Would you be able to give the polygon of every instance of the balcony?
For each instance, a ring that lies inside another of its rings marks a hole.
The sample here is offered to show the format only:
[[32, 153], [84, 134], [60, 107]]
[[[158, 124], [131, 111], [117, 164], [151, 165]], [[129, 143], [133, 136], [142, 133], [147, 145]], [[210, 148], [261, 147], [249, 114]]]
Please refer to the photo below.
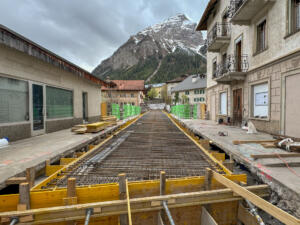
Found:
[[233, 0], [235, 1], [231, 1], [230, 8], [230, 12], [231, 22], [232, 24], [243, 25], [248, 25], [251, 23], [251, 19], [259, 12], [263, 9], [265, 8], [269, 8], [277, 1], [275, 0]]
[[222, 47], [227, 46], [229, 45], [230, 41], [231, 32], [231, 28], [230, 23], [216, 23], [210, 32], [208, 33], [207, 38], [207, 50], [211, 52], [219, 52]]
[[247, 72], [249, 68], [248, 57], [248, 55], [242, 55], [238, 57], [234, 55], [229, 55], [226, 60], [226, 62], [219, 64], [213, 74], [213, 78], [216, 82], [221, 83], [227, 84], [233, 81], [236, 81], [245, 80]]

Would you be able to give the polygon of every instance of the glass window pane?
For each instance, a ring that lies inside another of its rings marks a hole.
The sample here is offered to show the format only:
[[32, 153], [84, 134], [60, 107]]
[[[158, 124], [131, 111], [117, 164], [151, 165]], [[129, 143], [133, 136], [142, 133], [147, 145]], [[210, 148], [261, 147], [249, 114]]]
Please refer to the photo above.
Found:
[[71, 91], [47, 86], [46, 91], [46, 100], [47, 118], [51, 119], [53, 118], [57, 118], [72, 117], [73, 115], [73, 92]]
[[28, 93], [28, 82], [23, 81], [9, 78], [0, 77], [0, 123], [17, 122], [29, 120], [29, 114]]

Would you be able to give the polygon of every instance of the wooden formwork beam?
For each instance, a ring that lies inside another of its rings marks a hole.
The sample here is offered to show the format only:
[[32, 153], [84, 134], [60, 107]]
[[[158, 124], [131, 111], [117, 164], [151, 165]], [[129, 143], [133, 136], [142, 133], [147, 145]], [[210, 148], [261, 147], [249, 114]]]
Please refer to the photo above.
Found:
[[129, 192], [128, 185], [128, 181], [126, 178], [126, 195], [127, 203], [128, 219], [129, 225], [132, 225], [131, 210], [130, 201]]
[[[85, 218], [87, 209], [94, 209], [94, 213], [91, 217], [97, 217], [115, 215], [120, 215], [128, 213], [128, 209], [127, 200], [116, 200], [114, 201], [110, 201], [90, 203], [46, 208], [34, 209], [29, 210], [0, 213], [1, 222], [9, 220], [10, 218], [17, 217], [21, 218], [30, 215], [34, 216], [34, 220], [30, 224], [58, 223], [56, 222], [67, 221], [81, 220]], [[157, 203], [157, 202], [161, 203], [163, 201], [167, 202], [169, 208], [173, 208], [208, 204], [241, 200], [241, 196], [234, 195], [233, 191], [229, 189], [221, 189], [217, 190], [195, 192], [158, 196], [139, 198], [129, 199], [131, 212], [132, 213], [162, 210], [162, 205]], [[252, 192], [256, 195], [263, 197], [268, 196], [268, 185], [258, 185], [256, 186], [250, 186], [245, 188], [249, 191]]]
[[272, 204], [260, 197], [251, 192], [245, 188], [239, 185], [228, 179], [222, 175], [212, 171], [213, 173], [213, 178], [226, 187], [231, 189], [234, 192], [244, 198], [248, 200], [253, 204], [271, 215], [280, 221], [288, 225], [295, 225], [300, 224], [300, 220], [284, 211]]

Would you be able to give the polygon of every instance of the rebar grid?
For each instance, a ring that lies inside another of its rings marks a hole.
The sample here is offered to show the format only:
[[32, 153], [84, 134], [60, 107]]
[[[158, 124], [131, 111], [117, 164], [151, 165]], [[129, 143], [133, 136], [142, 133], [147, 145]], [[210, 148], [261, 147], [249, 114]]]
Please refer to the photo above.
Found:
[[151, 111], [145, 115], [134, 124], [120, 133], [106, 144], [90, 155], [71, 167], [61, 175], [65, 175], [60, 179], [53, 180], [46, 186], [53, 186], [66, 187], [68, 177], [75, 177], [78, 185], [87, 185], [118, 182], [118, 174], [126, 172], [126, 176], [129, 181], [147, 180], [159, 179], [160, 171], [165, 171], [167, 178], [172, 178], [198, 176], [204, 176], [206, 167], [216, 169], [206, 156], [191, 140], [174, 125], [166, 115], [159, 111]]

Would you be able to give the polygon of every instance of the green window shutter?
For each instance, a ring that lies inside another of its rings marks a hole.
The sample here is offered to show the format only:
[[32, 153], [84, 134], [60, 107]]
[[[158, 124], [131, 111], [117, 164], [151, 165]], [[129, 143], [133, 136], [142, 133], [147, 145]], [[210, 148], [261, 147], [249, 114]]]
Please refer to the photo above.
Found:
[[71, 91], [47, 86], [46, 89], [46, 101], [47, 117], [48, 119], [57, 118], [72, 117], [73, 115], [73, 92]]

